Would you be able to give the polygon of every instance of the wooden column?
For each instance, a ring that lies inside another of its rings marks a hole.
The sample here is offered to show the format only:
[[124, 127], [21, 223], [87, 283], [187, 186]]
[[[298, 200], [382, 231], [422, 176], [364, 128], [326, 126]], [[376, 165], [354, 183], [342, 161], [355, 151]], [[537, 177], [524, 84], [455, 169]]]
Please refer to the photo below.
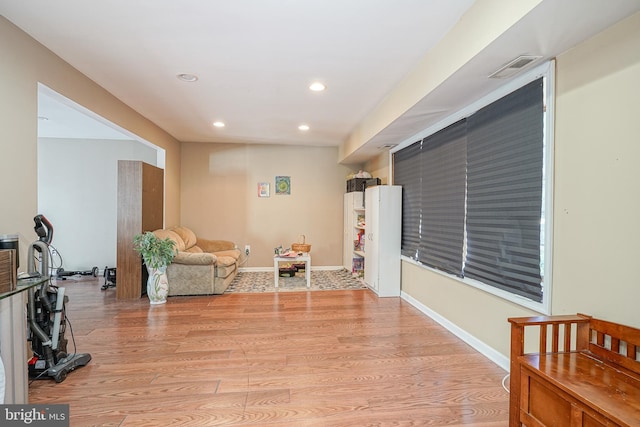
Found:
[[141, 258], [133, 249], [133, 238], [138, 233], [163, 228], [164, 182], [164, 170], [140, 161], [119, 160], [118, 165], [117, 244], [116, 299], [137, 299], [143, 295], [143, 286], [144, 276]]

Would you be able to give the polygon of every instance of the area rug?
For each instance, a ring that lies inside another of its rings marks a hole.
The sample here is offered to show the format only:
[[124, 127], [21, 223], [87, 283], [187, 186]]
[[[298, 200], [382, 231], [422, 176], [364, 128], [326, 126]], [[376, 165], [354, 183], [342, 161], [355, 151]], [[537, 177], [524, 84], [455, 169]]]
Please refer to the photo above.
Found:
[[307, 289], [304, 271], [298, 272], [292, 277], [279, 277], [279, 287], [275, 289], [274, 282], [274, 273], [271, 271], [253, 272], [239, 272], [224, 293], [249, 293], [272, 292], [312, 291], [333, 290], [348, 290], [363, 289], [367, 287], [363, 282], [353, 277], [349, 271], [344, 269], [340, 270], [311, 270], [311, 286]]

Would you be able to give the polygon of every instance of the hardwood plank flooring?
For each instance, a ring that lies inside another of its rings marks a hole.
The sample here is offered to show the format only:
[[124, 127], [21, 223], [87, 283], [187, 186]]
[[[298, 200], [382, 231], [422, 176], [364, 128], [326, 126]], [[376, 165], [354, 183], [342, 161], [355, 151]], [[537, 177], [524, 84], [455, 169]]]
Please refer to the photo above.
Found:
[[91, 363], [70, 373], [65, 381], [37, 380], [30, 383], [29, 403], [69, 403], [72, 426], [289, 426], [468, 426], [495, 427], [508, 425], [508, 394], [501, 386], [504, 371], [400, 298], [378, 298], [369, 290], [238, 294], [198, 297], [170, 297], [166, 305], [151, 306], [145, 298], [132, 301], [116, 301], [114, 289], [101, 290], [102, 278], [60, 281], [70, 299], [67, 305], [69, 352], [73, 352], [72, 332], [78, 352], [92, 354]]

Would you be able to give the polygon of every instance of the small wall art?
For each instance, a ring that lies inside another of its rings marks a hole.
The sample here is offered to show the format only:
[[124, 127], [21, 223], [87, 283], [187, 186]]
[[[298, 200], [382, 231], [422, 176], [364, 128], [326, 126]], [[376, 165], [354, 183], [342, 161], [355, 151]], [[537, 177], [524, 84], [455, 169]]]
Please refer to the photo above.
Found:
[[290, 182], [290, 177], [288, 176], [276, 176], [275, 178], [275, 182], [276, 194], [279, 195], [290, 195], [291, 191]]
[[270, 184], [267, 182], [259, 182], [258, 185], [258, 197], [269, 197], [270, 195]]

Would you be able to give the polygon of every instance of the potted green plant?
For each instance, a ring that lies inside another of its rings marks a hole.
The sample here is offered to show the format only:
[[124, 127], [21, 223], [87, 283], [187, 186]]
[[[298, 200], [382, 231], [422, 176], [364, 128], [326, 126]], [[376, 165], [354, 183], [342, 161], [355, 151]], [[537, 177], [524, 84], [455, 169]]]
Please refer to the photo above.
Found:
[[161, 239], [153, 233], [148, 231], [144, 233], [140, 233], [134, 236], [133, 243], [134, 250], [140, 254], [147, 269], [149, 274], [147, 282], [147, 295], [151, 304], [160, 304], [165, 303], [168, 293], [168, 280], [166, 274], [167, 266], [171, 264], [177, 252], [175, 242], [169, 238]]

